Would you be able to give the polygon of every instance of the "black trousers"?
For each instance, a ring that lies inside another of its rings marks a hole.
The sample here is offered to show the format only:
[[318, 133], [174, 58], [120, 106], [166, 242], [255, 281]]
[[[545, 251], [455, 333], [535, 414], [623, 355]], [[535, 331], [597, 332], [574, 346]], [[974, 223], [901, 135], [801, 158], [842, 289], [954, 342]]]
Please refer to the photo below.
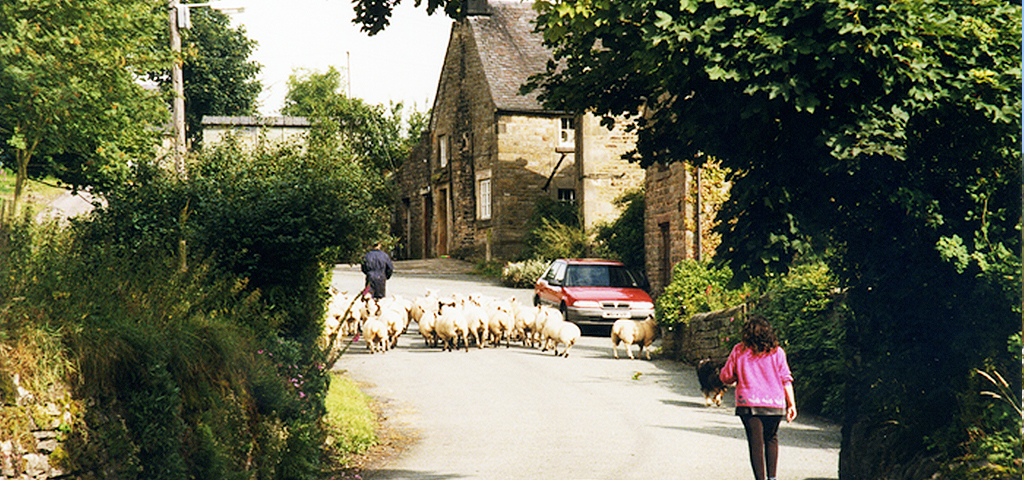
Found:
[[748, 443], [751, 464], [756, 480], [763, 480], [776, 477], [778, 454], [778, 440], [777, 435], [779, 426], [783, 417], [775, 416], [741, 415], [740, 417], [743, 423]]

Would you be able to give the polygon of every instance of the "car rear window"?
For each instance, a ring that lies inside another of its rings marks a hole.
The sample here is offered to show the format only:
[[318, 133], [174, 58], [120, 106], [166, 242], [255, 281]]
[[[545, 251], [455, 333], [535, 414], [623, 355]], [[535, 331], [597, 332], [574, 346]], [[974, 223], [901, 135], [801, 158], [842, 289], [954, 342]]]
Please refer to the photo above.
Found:
[[629, 270], [622, 266], [594, 265], [569, 265], [566, 273], [564, 285], [568, 287], [599, 287], [632, 288], [637, 286]]

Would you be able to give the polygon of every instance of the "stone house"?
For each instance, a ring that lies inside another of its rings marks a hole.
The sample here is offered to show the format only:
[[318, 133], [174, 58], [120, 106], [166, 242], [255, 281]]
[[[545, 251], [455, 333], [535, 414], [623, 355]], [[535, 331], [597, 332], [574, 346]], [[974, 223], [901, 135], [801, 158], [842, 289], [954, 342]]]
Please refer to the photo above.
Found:
[[403, 241], [395, 253], [399, 258], [428, 258], [448, 255], [466, 259], [513, 259], [523, 250], [527, 223], [538, 200], [545, 198], [578, 203], [586, 226], [613, 220], [619, 215], [612, 201], [626, 191], [643, 187], [644, 171], [619, 157], [633, 148], [635, 136], [619, 125], [608, 131], [594, 115], [547, 110], [538, 101], [536, 92], [520, 96], [519, 89], [531, 75], [542, 72], [551, 56], [531, 23], [536, 17], [531, 1], [505, 0], [471, 0], [466, 3], [465, 16], [453, 24], [427, 133], [395, 176], [399, 192], [392, 232]]

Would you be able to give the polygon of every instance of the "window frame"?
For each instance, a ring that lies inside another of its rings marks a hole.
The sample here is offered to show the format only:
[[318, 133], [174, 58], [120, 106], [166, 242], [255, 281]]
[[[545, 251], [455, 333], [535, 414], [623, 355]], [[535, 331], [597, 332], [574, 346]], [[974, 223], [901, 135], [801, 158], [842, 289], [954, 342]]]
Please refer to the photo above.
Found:
[[559, 149], [575, 149], [576, 131], [576, 120], [572, 117], [560, 117], [558, 125], [559, 129], [558, 146]]
[[448, 136], [444, 134], [440, 134], [438, 137], [438, 152], [439, 168], [446, 168], [449, 163], [449, 159]]
[[492, 191], [492, 182], [490, 177], [482, 178], [477, 180], [478, 203], [477, 216], [479, 220], [490, 220], [492, 217], [492, 202], [493, 198]]

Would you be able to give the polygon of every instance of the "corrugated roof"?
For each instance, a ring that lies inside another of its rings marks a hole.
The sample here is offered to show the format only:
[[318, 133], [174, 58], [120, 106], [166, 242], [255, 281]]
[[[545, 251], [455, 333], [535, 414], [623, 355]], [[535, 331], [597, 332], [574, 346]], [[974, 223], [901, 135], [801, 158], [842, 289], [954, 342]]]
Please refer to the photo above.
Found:
[[525, 96], [519, 94], [520, 87], [533, 75], [544, 71], [548, 60], [552, 58], [551, 52], [543, 46], [541, 35], [533, 32], [536, 13], [532, 8], [533, 1], [507, 0], [490, 0], [489, 5], [491, 14], [467, 17], [481, 60], [486, 78], [497, 109], [512, 111], [546, 111], [537, 100], [538, 91]]

